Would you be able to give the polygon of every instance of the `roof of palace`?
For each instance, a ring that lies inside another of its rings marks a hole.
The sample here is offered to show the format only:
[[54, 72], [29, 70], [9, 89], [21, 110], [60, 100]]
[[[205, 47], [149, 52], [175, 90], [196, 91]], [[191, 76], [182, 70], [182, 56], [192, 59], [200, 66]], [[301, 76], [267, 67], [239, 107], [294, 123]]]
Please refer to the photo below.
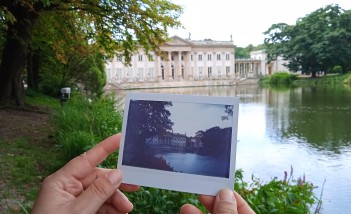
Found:
[[171, 37], [172, 41], [168, 43], [171, 45], [180, 45], [199, 46], [213, 46], [230, 47], [234, 47], [234, 45], [233, 41], [218, 41], [210, 39], [198, 40], [196, 40], [184, 39], [176, 35]]

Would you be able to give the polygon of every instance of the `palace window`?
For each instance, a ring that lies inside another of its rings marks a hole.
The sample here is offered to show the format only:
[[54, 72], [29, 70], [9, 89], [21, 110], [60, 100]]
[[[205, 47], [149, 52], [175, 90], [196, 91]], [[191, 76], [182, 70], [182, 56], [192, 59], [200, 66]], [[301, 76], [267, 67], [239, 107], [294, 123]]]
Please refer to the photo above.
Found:
[[226, 60], [230, 60], [230, 54], [226, 54]]
[[198, 74], [199, 76], [203, 76], [203, 67], [198, 67]]
[[138, 61], [141, 62], [143, 61], [143, 56], [142, 55], [138, 55]]
[[148, 75], [150, 80], [154, 80], [154, 68], [149, 68], [149, 72]]
[[140, 81], [143, 81], [144, 79], [144, 69], [142, 68], [138, 68], [138, 76]]
[[191, 57], [191, 61], [193, 61], [193, 55], [191, 53], [190, 59]]
[[208, 67], [208, 77], [211, 77], [212, 75], [212, 67]]
[[128, 77], [128, 81], [131, 82], [133, 81], [133, 68], [129, 68], [128, 71], [127, 75]]
[[116, 68], [116, 78], [117, 80], [121, 80], [122, 78], [122, 68]]
[[221, 67], [219, 65], [217, 68], [217, 74], [220, 78], [221, 74]]
[[120, 55], [116, 56], [116, 62], [121, 62], [122, 60], [122, 56], [118, 56]]
[[210, 61], [212, 60], [212, 55], [210, 54], [207, 55], [207, 60]]
[[217, 60], [221, 60], [221, 54], [217, 54]]
[[229, 76], [230, 71], [230, 67], [228, 66], [226, 66], [226, 76]]
[[153, 55], [148, 55], [148, 61], [154, 61], [154, 59]]
[[198, 60], [201, 61], [202, 61], [202, 54], [199, 54], [198, 56]]

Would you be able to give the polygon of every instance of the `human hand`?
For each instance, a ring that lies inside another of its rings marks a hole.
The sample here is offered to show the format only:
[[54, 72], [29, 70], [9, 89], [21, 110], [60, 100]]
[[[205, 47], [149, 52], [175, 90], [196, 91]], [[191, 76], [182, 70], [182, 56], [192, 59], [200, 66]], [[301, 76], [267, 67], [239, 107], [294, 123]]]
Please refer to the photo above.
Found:
[[133, 205], [119, 189], [126, 191], [135, 191], [140, 187], [133, 185], [121, 184], [122, 180], [122, 173], [117, 169], [104, 169], [96, 167], [99, 164], [110, 154], [119, 148], [121, 134], [116, 134], [106, 139], [85, 153], [73, 159], [55, 173], [47, 177], [43, 183], [38, 197], [32, 209], [32, 214], [51, 213], [68, 213], [72, 214], [79, 213], [128, 213], [133, 209]]
[[[229, 189], [221, 189], [215, 197], [211, 196], [200, 195], [199, 198], [200, 201], [210, 213], [217, 214], [255, 214], [255, 213], [241, 196], [237, 193]], [[192, 205], [186, 204], [180, 209], [180, 214], [203, 214], [199, 209]]]

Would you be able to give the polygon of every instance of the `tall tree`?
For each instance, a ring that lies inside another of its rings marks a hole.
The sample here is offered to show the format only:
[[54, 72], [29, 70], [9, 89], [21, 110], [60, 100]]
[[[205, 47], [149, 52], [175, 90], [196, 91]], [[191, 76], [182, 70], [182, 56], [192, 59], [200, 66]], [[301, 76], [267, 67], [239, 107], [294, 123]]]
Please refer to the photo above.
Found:
[[[22, 75], [25, 71], [27, 55], [32, 37], [32, 29], [36, 22], [43, 14], [48, 13], [47, 18], [51, 15], [59, 16], [63, 24], [61, 30], [69, 35], [69, 31], [84, 33], [80, 39], [75, 41], [84, 41], [88, 44], [93, 45], [103, 54], [108, 57], [120, 52], [128, 63], [132, 53], [142, 46], [147, 51], [153, 51], [160, 53], [159, 46], [168, 41], [167, 28], [180, 26], [178, 19], [181, 13], [181, 7], [174, 4], [169, 0], [108, 0], [104, 1], [96, 0], [68, 0], [64, 1], [58, 0], [0, 0], [0, 16], [6, 26], [1, 29], [5, 39], [4, 39], [0, 69], [0, 104], [11, 104], [24, 105], [23, 84]], [[63, 37], [55, 41], [43, 41], [48, 43], [53, 49], [58, 57], [65, 57], [60, 54], [60, 50], [64, 53], [75, 47], [65, 43], [65, 38]]]
[[313, 78], [316, 76], [316, 72], [320, 71], [327, 72], [337, 65], [342, 66], [344, 71], [350, 68], [349, 62], [351, 58], [351, 42], [351, 34], [350, 19], [351, 21], [350, 11], [345, 11], [337, 5], [329, 5], [313, 12], [302, 18], [298, 19], [295, 25], [288, 25], [284, 23], [274, 24], [264, 33], [266, 35], [265, 42], [266, 50], [269, 61], [273, 60], [280, 56], [289, 61], [288, 68], [293, 71], [301, 71], [304, 73], [311, 73]]
[[162, 101], [134, 100], [131, 100], [129, 106], [127, 126], [125, 137], [124, 153], [123, 164], [134, 164], [139, 161], [146, 161], [143, 158], [145, 154], [146, 143], [146, 139], [153, 137], [156, 135], [163, 135], [172, 131], [173, 122], [168, 118], [171, 116], [171, 112], [166, 108], [172, 106], [172, 102]]

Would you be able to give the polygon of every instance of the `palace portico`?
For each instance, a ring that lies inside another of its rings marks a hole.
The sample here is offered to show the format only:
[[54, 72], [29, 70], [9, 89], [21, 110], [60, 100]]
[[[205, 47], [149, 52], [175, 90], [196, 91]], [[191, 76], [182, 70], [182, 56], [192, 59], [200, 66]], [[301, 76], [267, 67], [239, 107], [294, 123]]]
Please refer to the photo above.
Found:
[[131, 66], [125, 66], [122, 62], [122, 58], [116, 57], [106, 65], [107, 76], [108, 82], [118, 85], [118, 84], [152, 82], [154, 83], [161, 82], [198, 81], [196, 80], [228, 80], [236, 78], [234, 68], [235, 62], [233, 41], [215, 41], [211, 40], [197, 41], [189, 40], [174, 36], [171, 42], [160, 48], [165, 53], [166, 57], [162, 57], [150, 52], [150, 57], [142, 50], [132, 56]]

